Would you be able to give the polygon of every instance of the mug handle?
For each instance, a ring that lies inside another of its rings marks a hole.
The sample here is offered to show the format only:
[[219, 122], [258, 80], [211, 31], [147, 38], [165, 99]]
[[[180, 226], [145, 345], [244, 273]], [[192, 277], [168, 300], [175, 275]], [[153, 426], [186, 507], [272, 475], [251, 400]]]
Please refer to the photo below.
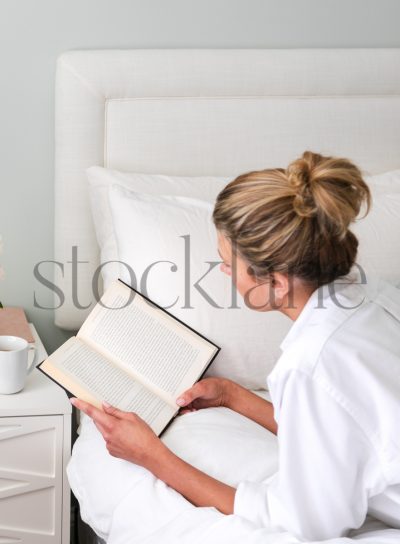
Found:
[[36, 368], [37, 361], [38, 351], [35, 345], [30, 345], [28, 349], [28, 356], [29, 358], [29, 353], [34, 352], [34, 354], [30, 364], [28, 362], [27, 373], [28, 374], [30, 374], [34, 368]]

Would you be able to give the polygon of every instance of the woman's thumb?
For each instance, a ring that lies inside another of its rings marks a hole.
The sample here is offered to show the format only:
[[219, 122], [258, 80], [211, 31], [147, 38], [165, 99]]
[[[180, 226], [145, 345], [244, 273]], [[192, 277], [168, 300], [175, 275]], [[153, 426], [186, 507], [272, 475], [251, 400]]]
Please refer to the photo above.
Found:
[[180, 406], [185, 406], [189, 404], [195, 399], [199, 396], [197, 390], [197, 385], [196, 383], [193, 387], [184, 392], [176, 399], [176, 403]]

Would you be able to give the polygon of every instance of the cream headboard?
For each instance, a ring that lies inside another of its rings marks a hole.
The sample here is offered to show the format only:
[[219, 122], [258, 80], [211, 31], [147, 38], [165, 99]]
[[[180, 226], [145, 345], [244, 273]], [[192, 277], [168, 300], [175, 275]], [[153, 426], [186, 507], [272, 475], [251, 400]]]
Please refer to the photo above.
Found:
[[[130, 171], [182, 175], [234, 175], [252, 169], [283, 166], [306, 149], [349, 157], [370, 174], [400, 168], [400, 49], [273, 50], [131, 50], [75, 51], [62, 54], [57, 63], [56, 95], [55, 216], [55, 260], [63, 264], [55, 266], [55, 283], [64, 293], [65, 301], [55, 312], [55, 324], [66, 329], [78, 329], [90, 309], [78, 309], [77, 303], [83, 306], [93, 303], [92, 278], [99, 259], [88, 201], [85, 169], [94, 164]], [[70, 263], [73, 245], [78, 248], [77, 260], [87, 262], [77, 265], [77, 274]]]

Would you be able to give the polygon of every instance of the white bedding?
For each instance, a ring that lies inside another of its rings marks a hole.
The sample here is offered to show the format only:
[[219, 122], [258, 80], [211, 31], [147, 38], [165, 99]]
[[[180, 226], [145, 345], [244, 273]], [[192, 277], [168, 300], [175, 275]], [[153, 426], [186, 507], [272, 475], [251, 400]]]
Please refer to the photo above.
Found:
[[[90, 419], [85, 417], [82, 423], [81, 434], [74, 446], [72, 458], [67, 470], [71, 487], [81, 506], [81, 516], [107, 544], [136, 544], [187, 543], [194, 544], [205, 540], [209, 543], [234, 543], [291, 544], [299, 542], [294, 536], [284, 532], [259, 527], [236, 515], [225, 516], [213, 507], [201, 508], [195, 507], [177, 492], [155, 477], [146, 469], [109, 455], [102, 437]], [[226, 408], [210, 408], [178, 417], [161, 438], [179, 456], [211, 475], [231, 485], [236, 485], [242, 480], [262, 481], [274, 473], [277, 467], [277, 444], [276, 437], [250, 420]], [[329, 544], [345, 544], [353, 541], [371, 544], [400, 543], [400, 531], [389, 528], [369, 517], [363, 527], [349, 538], [330, 539]]]

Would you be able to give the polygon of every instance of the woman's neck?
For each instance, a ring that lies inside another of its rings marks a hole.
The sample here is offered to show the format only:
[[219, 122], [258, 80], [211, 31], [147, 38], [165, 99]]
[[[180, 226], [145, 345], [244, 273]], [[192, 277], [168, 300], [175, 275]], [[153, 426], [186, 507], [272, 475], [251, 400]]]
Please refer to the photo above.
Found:
[[309, 286], [305, 286], [304, 283], [300, 282], [295, 279], [291, 290], [288, 294], [284, 303], [280, 309], [280, 311], [294, 321], [298, 318], [313, 292], [315, 291], [316, 287]]

